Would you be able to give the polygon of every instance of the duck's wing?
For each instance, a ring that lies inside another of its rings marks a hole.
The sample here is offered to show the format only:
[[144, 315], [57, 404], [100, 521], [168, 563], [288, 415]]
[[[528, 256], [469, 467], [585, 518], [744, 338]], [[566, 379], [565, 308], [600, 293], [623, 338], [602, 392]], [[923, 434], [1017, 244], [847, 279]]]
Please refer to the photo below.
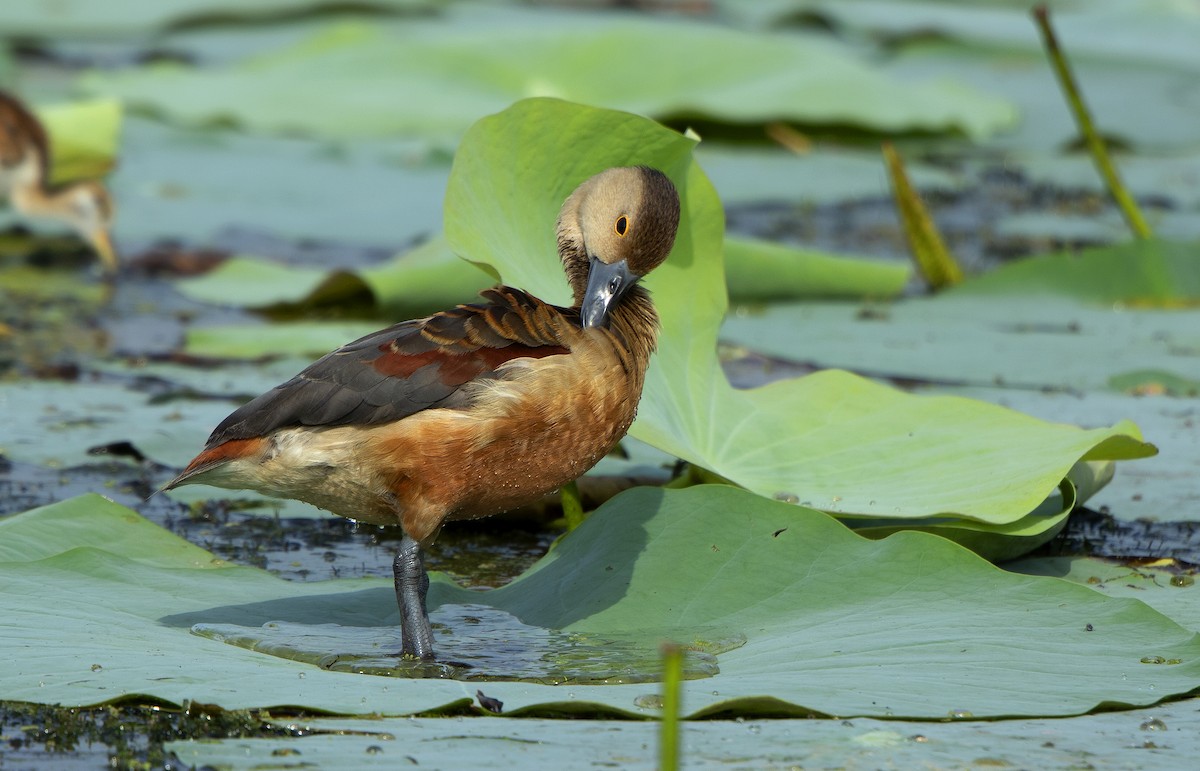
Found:
[[423, 319], [404, 322], [355, 340], [322, 358], [288, 381], [249, 402], [226, 418], [211, 434], [206, 449], [232, 441], [266, 436], [277, 429], [300, 426], [376, 425], [396, 421], [426, 409], [442, 407], [457, 408], [468, 406], [463, 386], [479, 379], [495, 378], [504, 364], [518, 358], [539, 358], [570, 353], [562, 338], [563, 325], [579, 326], [576, 312], [551, 306], [519, 290], [501, 287], [483, 292], [484, 303], [465, 305]]
[[30, 149], [36, 153], [43, 180], [48, 180], [49, 151], [46, 132], [38, 119], [15, 97], [0, 89], [0, 167], [10, 169], [24, 162]]

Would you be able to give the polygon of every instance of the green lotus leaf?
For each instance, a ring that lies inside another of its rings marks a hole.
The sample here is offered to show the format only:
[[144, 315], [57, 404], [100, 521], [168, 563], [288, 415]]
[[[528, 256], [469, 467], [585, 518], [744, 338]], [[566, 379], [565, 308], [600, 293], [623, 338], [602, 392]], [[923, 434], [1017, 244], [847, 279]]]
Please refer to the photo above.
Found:
[[842, 303], [779, 304], [758, 312], [729, 317], [721, 332], [722, 338], [771, 356], [829, 367], [842, 367], [879, 376], [978, 386], [1004, 385], [1012, 388], [1107, 389], [1124, 372], [1166, 370], [1181, 381], [1200, 379], [1200, 338], [1196, 305], [1200, 292], [1200, 261], [1196, 242], [1142, 241], [1086, 250], [1076, 255], [1056, 254], [1019, 260], [935, 297], [908, 298], [886, 306]]
[[53, 163], [50, 181], [58, 183], [81, 179], [90, 179], [102, 176], [112, 169], [117, 159], [122, 119], [122, 106], [116, 99], [97, 99], [90, 101], [48, 105], [37, 108], [38, 116], [44, 124], [51, 143]]
[[175, 280], [175, 288], [185, 296], [202, 302], [241, 307], [266, 308], [283, 303], [296, 302], [312, 294], [326, 278], [327, 272], [319, 269], [291, 266], [246, 255], [238, 255], [229, 258], [212, 270], [200, 276]]
[[[750, 766], [875, 768], [883, 757], [896, 768], [1072, 768], [1101, 763], [1117, 768], [1143, 768], [1148, 752], [1164, 767], [1187, 768], [1200, 751], [1200, 736], [1190, 730], [1199, 701], [1168, 702], [1137, 712], [1109, 712], [1069, 719], [1029, 719], [987, 722], [955, 720], [932, 722], [866, 719], [844, 720], [715, 720], [689, 723], [681, 728], [683, 758], [688, 767], [717, 768]], [[276, 720], [279, 736], [270, 738], [174, 741], [163, 745], [186, 765], [244, 771], [268, 768], [287, 758], [332, 771], [391, 769], [402, 760], [423, 767], [483, 767], [570, 768], [582, 757], [597, 765], [643, 771], [656, 769], [659, 724], [646, 721], [499, 719], [480, 718], [457, 725], [449, 737], [445, 718], [424, 717], [379, 719], [311, 718]]]
[[[522, 577], [503, 588], [485, 592], [464, 590], [435, 575], [430, 600], [441, 651], [448, 660], [471, 643], [470, 607], [511, 617], [528, 628], [631, 639], [743, 638], [745, 643], [715, 657], [720, 673], [684, 683], [687, 715], [827, 715], [925, 718], [1076, 715], [1100, 707], [1146, 705], [1200, 687], [1200, 637], [1137, 600], [1113, 598], [1062, 579], [1011, 574], [938, 537], [907, 531], [876, 542], [859, 537], [826, 515], [721, 485], [677, 490], [638, 488], [608, 502]], [[8, 699], [71, 706], [147, 697], [179, 705], [187, 699], [232, 709], [286, 705], [318, 713], [402, 715], [468, 705], [480, 688], [513, 715], [656, 715], [644, 696], [657, 690], [648, 684], [597, 686], [403, 679], [339, 672], [290, 659], [285, 646], [271, 655], [192, 633], [192, 629], [240, 629], [249, 640], [282, 627], [320, 635], [335, 656], [357, 630], [372, 632], [384, 643], [399, 640], [392, 582], [375, 578], [293, 583], [254, 568], [229, 566], [120, 506], [92, 494], [0, 520], [0, 608], [7, 632], [0, 639], [0, 688]], [[501, 662], [537, 661], [543, 650], [541, 638], [494, 636], [477, 644], [503, 650]]]
[[[777, 25], [800, 19], [820, 19], [846, 38], [887, 41], [887, 72], [898, 77], [926, 78], [949, 72], [977, 88], [1006, 97], [1018, 105], [1023, 120], [1015, 130], [993, 138], [998, 144], [1025, 152], [1034, 147], [1057, 153], [1078, 138], [1078, 130], [1067, 109], [1026, 2], [945, 3], [879, 0], [785, 0], [781, 2], [722, 2], [723, 10], [754, 25]], [[1053, 24], [1093, 116], [1103, 134], [1141, 148], [1172, 146], [1179, 149], [1195, 147], [1198, 135], [1193, 105], [1175, 96], [1193, 82], [1200, 66], [1194, 43], [1200, 33], [1200, 21], [1192, 8], [1168, 2], [1131, 3], [1118, 0], [1052, 3]]]
[[237, 396], [253, 396], [256, 392], [242, 393], [249, 380], [265, 389], [278, 382], [278, 377], [266, 382], [239, 372], [241, 382], [229, 394], [230, 400], [205, 399], [155, 400], [150, 395], [110, 383], [62, 383], [31, 380], [0, 384], [0, 412], [4, 413], [5, 423], [0, 435], [0, 454], [9, 459], [65, 469], [98, 460], [87, 451], [92, 448], [124, 441], [131, 442], [145, 457], [180, 468], [198, 452], [210, 432], [237, 405]]
[[963, 284], [954, 292], [971, 296], [1013, 296], [1046, 295], [1075, 298], [1090, 303], [1105, 305], [1117, 303], [1134, 308], [1176, 308], [1200, 305], [1200, 242], [1182, 242], [1148, 239], [1086, 250], [1079, 253], [1060, 253], [1019, 260]]
[[1081, 556], [1077, 557], [1031, 557], [1009, 563], [1006, 568], [1018, 573], [1056, 577], [1093, 588], [1105, 596], [1120, 598], [1136, 598], [1185, 627], [1194, 631], [1200, 631], [1200, 605], [1197, 601], [1198, 588], [1192, 571], [1170, 560], [1164, 560], [1161, 566], [1138, 563], [1133, 566], [1110, 560]]
[[1050, 496], [1030, 514], [1013, 522], [993, 524], [960, 518], [936, 519], [918, 519], [910, 521], [846, 519], [858, 534], [872, 538], [881, 538], [903, 530], [913, 530], [939, 535], [968, 548], [994, 562], [1010, 560], [1030, 552], [1051, 541], [1064, 527], [1072, 510], [1086, 501], [1113, 478], [1116, 465], [1112, 462], [1081, 462], [1074, 466], [1060, 485], [1059, 494]]
[[159, 63], [114, 73], [93, 73], [82, 82], [87, 91], [120, 97], [132, 106], [193, 125], [232, 121], [256, 132], [297, 133], [335, 137], [425, 136], [457, 138], [478, 117], [525, 96], [546, 95], [632, 110], [662, 118], [698, 118], [740, 125], [782, 120], [821, 125], [849, 125], [877, 132], [960, 132], [977, 138], [1014, 125], [1016, 115], [1007, 103], [942, 79], [922, 81], [888, 79], [851, 47], [826, 37], [748, 33], [710, 24], [627, 15], [477, 7], [451, 8], [437, 17], [390, 24], [341, 23], [330, 26], [302, 42], [223, 67], [200, 69]]
[[254, 324], [227, 325], [188, 329], [184, 347], [189, 354], [200, 357], [253, 359], [290, 356], [315, 359], [349, 342], [378, 329], [378, 324], [371, 322], [296, 322], [266, 325]]
[[809, 297], [836, 298], [843, 297], [890, 297], [902, 291], [912, 272], [909, 264], [891, 261], [853, 259], [752, 239], [726, 238], [724, 245], [727, 287], [731, 303], [755, 303]]
[[477, 300], [479, 291], [495, 283], [495, 278], [477, 266], [460, 258], [451, 251], [442, 238], [435, 238], [382, 264], [353, 271], [339, 270], [331, 272], [313, 268], [298, 268], [253, 257], [233, 257], [202, 277], [176, 281], [176, 287], [186, 296], [205, 302], [246, 307], [267, 311], [283, 312], [320, 307], [344, 306], [358, 313], [396, 320], [421, 316]]
[[1196, 506], [1196, 458], [1200, 457], [1200, 432], [1195, 431], [1194, 401], [1147, 394], [1138, 396], [1102, 391], [1071, 392], [1010, 388], [948, 388], [942, 385], [935, 390], [996, 403], [1048, 420], [1076, 423], [1104, 424], [1127, 415], [1135, 416], [1139, 425], [1154, 441], [1160, 452], [1154, 457], [1131, 464], [1123, 464], [1111, 483], [1101, 489], [1094, 485], [1080, 486], [1079, 497], [1093, 510], [1107, 511], [1122, 521], [1145, 520], [1155, 522], [1196, 521], [1200, 516]]
[[[201, 277], [177, 280], [174, 285], [185, 296], [208, 303], [246, 307], [277, 313], [290, 313], [316, 307], [344, 306], [362, 314], [367, 303], [372, 315], [388, 319], [419, 317], [478, 299], [478, 291], [497, 282], [486, 270], [455, 255], [443, 238], [436, 238], [383, 264], [355, 271], [338, 270], [330, 273], [314, 268], [299, 268], [248, 256], [235, 256]], [[904, 263], [847, 258], [755, 240], [740, 239], [727, 241], [729, 288], [732, 302], [758, 303], [775, 299], [812, 296], [829, 297], [886, 297], [900, 293], [912, 270]], [[202, 341], [193, 336], [189, 345], [212, 356], [217, 349], [211, 337], [222, 333], [214, 328], [203, 333], [204, 349], [194, 347]], [[225, 330], [232, 341], [244, 334], [239, 328]], [[227, 355], [240, 355], [232, 347]]]
[[[896, 44], [939, 36], [984, 49], [991, 47], [1043, 56], [1043, 46], [1035, 26], [1030, 22], [1028, 5], [1022, 2], [987, 2], [946, 6], [936, 2], [890, 2], [886, 0], [799, 0], [746, 4], [731, 0], [718, 0], [725, 10], [754, 24], [783, 24], [801, 10], [824, 17], [848, 34], [882, 35]], [[1053, 21], [1070, 55], [1086, 61], [1131, 62], [1150, 62], [1194, 70], [1200, 68], [1193, 44], [1200, 32], [1200, 20], [1190, 8], [1169, 3], [1129, 3], [1122, 0], [1092, 0], [1086, 3], [1056, 3], [1053, 7]]]
[[[878, 148], [856, 149], [818, 145], [810, 154], [800, 155], [771, 148], [725, 144], [703, 145], [697, 148], [696, 157], [714, 184], [725, 206], [785, 202], [803, 206], [818, 204], [835, 204], [853, 200], [888, 197], [889, 189]], [[923, 193], [953, 193], [963, 190], [965, 177], [915, 161], [906, 165], [915, 187]]]
[[[211, 244], [234, 227], [299, 242], [318, 242], [317, 254], [332, 253], [338, 264], [348, 264], [343, 245], [393, 250], [438, 231], [449, 159], [423, 142], [393, 138], [363, 140], [347, 145], [317, 139], [265, 137], [168, 125], [130, 115], [122, 131], [128, 151], [107, 181], [120, 207], [114, 229], [117, 242], [137, 243], [168, 239]], [[244, 235], [234, 243], [246, 244]], [[351, 251], [351, 259], [363, 258]]]
[[[506, 281], [557, 303], [569, 298], [550, 229], [560, 203], [577, 183], [608, 166], [644, 163], [663, 169], [682, 192], [684, 217], [671, 259], [646, 279], [664, 324], [659, 349], [648, 376], [633, 436], [766, 496], [793, 499], [823, 510], [860, 516], [892, 518], [957, 517], [998, 524], [1020, 521], [1056, 490], [1077, 461], [1130, 459], [1154, 453], [1131, 423], [1089, 430], [1045, 422], [985, 403], [950, 397], [917, 397], [837, 370], [746, 391], [735, 390], [726, 382], [715, 354], [716, 333], [725, 309], [721, 207], [711, 186], [689, 154], [696, 141], [635, 116], [546, 99], [532, 99], [479, 122], [465, 138], [455, 159], [446, 199], [446, 233], [452, 247], [465, 258], [494, 265]], [[795, 342], [809, 337], [795, 326], [777, 331]], [[515, 148], [537, 147], [518, 165], [510, 161]]]
[[[5, 3], [0, 15], [0, 22], [8, 35], [21, 38], [123, 38], [148, 35], [168, 28], [236, 22], [260, 23], [273, 18], [287, 20], [303, 14], [346, 9], [346, 4], [337, 0], [194, 0], [174, 0], [165, 3], [154, 0], [112, 0], [103, 4], [77, 3], [55, 6], [32, 0], [13, 0]], [[361, 11], [391, 12], [412, 10], [426, 11], [441, 4], [438, 0], [360, 0], [353, 7]]]

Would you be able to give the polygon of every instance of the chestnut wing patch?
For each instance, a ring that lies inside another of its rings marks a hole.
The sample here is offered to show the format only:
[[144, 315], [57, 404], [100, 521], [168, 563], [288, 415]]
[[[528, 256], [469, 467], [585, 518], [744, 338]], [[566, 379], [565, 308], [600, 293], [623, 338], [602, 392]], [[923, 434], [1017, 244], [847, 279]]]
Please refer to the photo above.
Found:
[[0, 166], [12, 167], [20, 163], [24, 157], [24, 141], [31, 142], [35, 151], [39, 156], [38, 160], [43, 179], [48, 180], [48, 143], [45, 131], [41, 125], [27, 110], [21, 103], [7, 93], [0, 91]]
[[429, 408], [468, 406], [461, 387], [475, 380], [491, 378], [504, 363], [519, 358], [539, 358], [570, 353], [554, 332], [558, 324], [572, 324], [572, 312], [550, 306], [520, 291], [502, 287], [484, 292], [485, 303], [463, 306], [420, 320], [408, 321], [371, 334], [326, 355], [287, 382], [250, 401], [225, 419], [214, 431], [205, 446], [211, 448], [230, 441], [264, 436], [281, 428], [303, 426], [375, 425], [395, 421]]
[[532, 347], [516, 343], [500, 348], [481, 348], [467, 353], [441, 349], [415, 354], [407, 354], [393, 350], [387, 350], [371, 363], [375, 370], [390, 378], [406, 380], [425, 369], [431, 367], [442, 385], [456, 388], [484, 374], [493, 373], [503, 364], [513, 359], [525, 357], [535, 358], [568, 353], [567, 349], [560, 346], [548, 346]]

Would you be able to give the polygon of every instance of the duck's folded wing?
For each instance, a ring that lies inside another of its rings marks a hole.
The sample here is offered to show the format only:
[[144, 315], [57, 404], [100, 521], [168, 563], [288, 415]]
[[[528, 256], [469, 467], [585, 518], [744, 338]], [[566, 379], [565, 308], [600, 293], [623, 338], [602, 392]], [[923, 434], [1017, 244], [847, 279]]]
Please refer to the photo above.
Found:
[[561, 334], [562, 324], [578, 324], [572, 312], [550, 306], [519, 290], [503, 287], [483, 292], [485, 303], [461, 306], [423, 319], [405, 322], [366, 336], [333, 351], [285, 383], [256, 398], [227, 417], [213, 432], [206, 445], [208, 449], [230, 441], [265, 436], [277, 429], [296, 426], [373, 425], [395, 421], [429, 408], [467, 406], [463, 386], [473, 381], [493, 377], [504, 364], [518, 358], [538, 358], [569, 353]]
[[10, 169], [25, 160], [28, 143], [38, 156], [37, 161], [39, 165], [42, 179], [48, 180], [48, 142], [45, 131], [41, 125], [16, 98], [0, 90], [0, 166]]

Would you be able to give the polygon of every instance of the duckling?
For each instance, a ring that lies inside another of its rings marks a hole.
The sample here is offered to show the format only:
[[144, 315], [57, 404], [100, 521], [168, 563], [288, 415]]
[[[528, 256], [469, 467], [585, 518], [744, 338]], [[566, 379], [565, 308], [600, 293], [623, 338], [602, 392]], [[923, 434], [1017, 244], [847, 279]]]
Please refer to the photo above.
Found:
[[659, 321], [649, 293], [637, 282], [668, 258], [681, 217], [678, 192], [663, 172], [642, 166], [609, 169], [586, 180], [565, 200], [557, 224], [557, 248], [574, 298], [570, 308], [553, 306], [517, 288], [502, 286], [482, 291], [482, 301], [391, 326], [334, 350], [285, 383], [247, 403], [217, 426], [203, 449], [166, 488], [199, 483], [301, 500], [355, 521], [401, 526], [404, 534], [393, 568], [401, 624], [402, 656], [433, 661], [433, 638], [426, 610], [428, 582], [423, 554], [447, 521], [480, 518], [531, 503], [585, 473], [615, 446], [633, 422], [649, 361], [656, 346]]
[[113, 214], [113, 204], [105, 187], [97, 181], [84, 181], [62, 186], [51, 186], [49, 181], [51, 158], [47, 135], [40, 121], [15, 97], [0, 90], [0, 196], [6, 196], [17, 211], [26, 216], [56, 219], [70, 226], [90, 243], [100, 258], [106, 273], [113, 274], [117, 269], [117, 257], [110, 240], [109, 231]]

